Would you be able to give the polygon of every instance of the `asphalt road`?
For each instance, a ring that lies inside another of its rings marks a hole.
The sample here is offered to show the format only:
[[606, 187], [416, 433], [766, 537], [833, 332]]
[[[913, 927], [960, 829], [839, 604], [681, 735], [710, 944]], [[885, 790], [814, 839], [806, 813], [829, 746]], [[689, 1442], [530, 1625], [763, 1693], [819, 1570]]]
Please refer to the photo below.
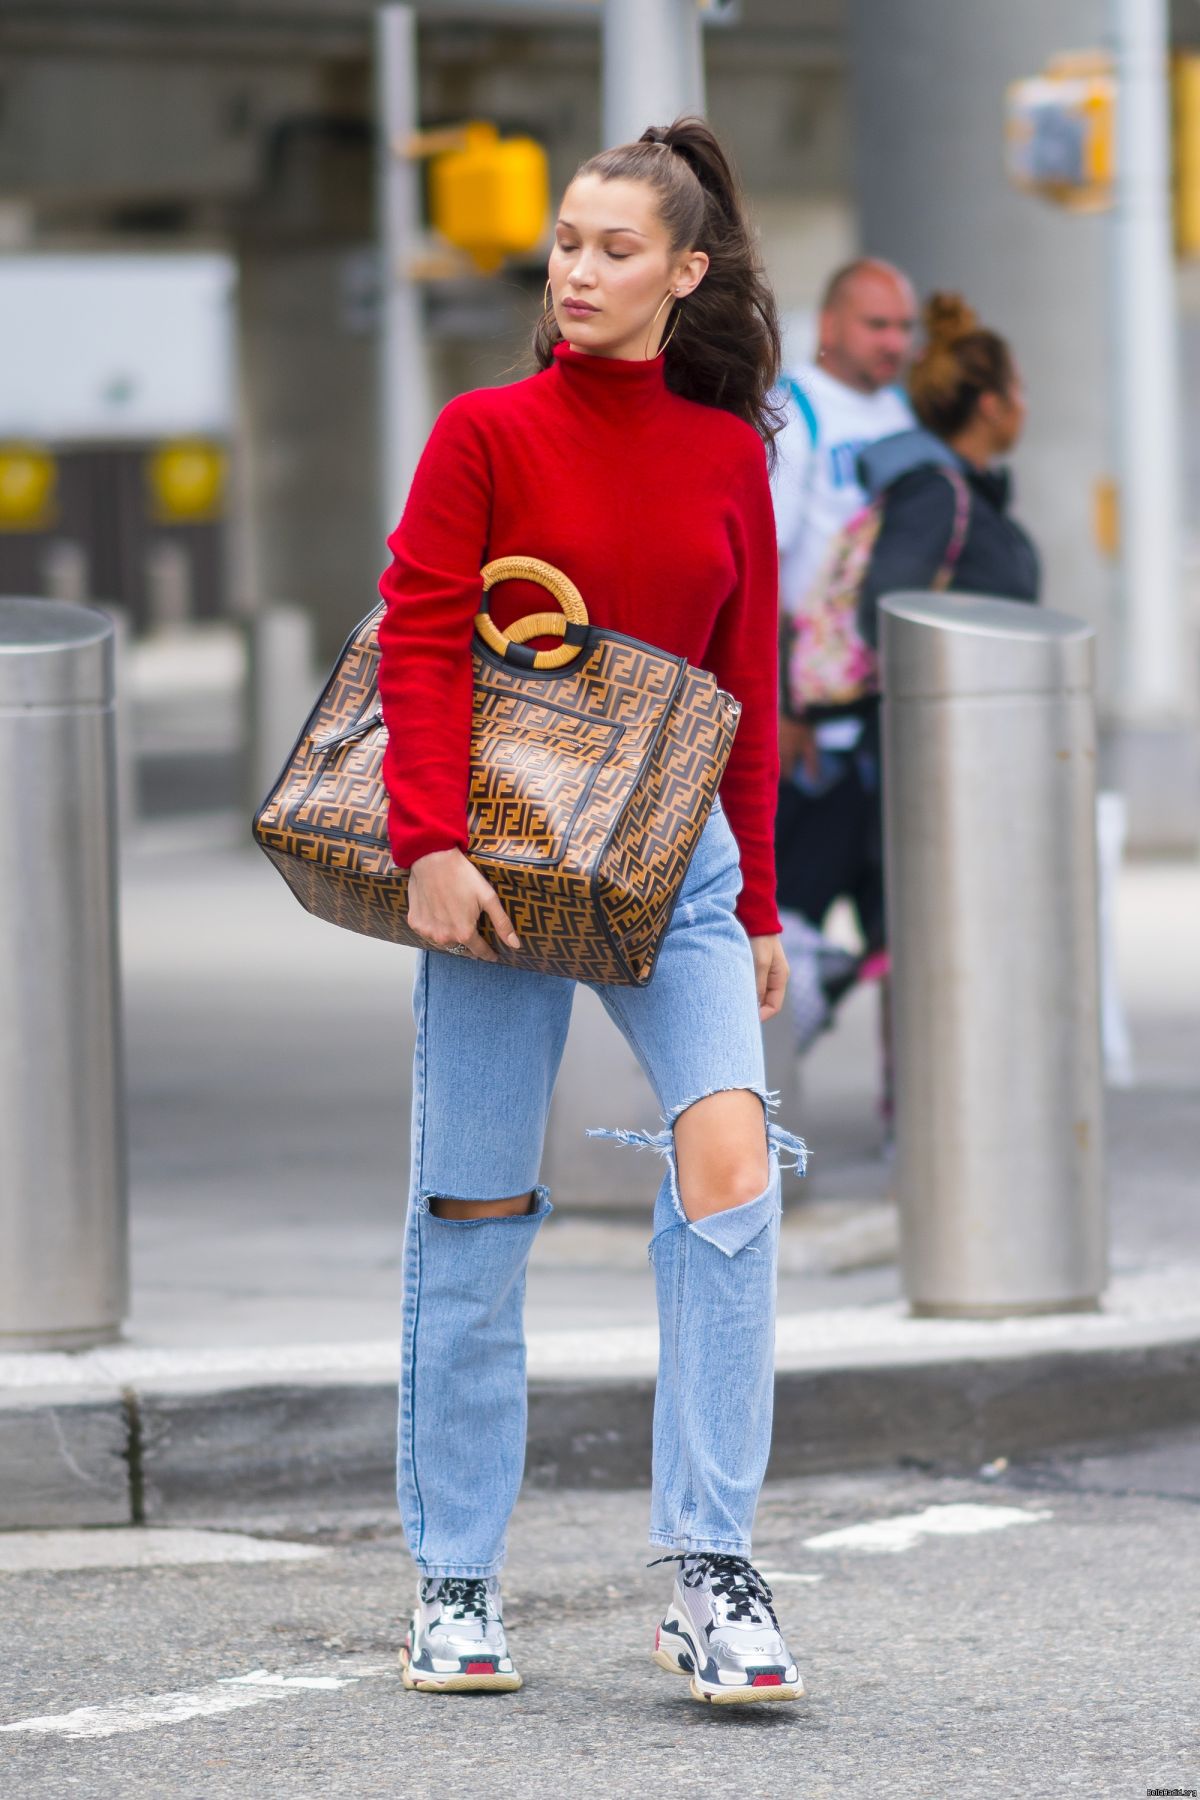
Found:
[[[413, 1577], [393, 1521], [365, 1516], [275, 1523], [282, 1561], [180, 1563], [183, 1556], [272, 1554], [272, 1546], [226, 1534], [97, 1532], [1, 1535], [0, 1791], [11, 1800], [326, 1800], [326, 1796], [599, 1796], [684, 1795], [905, 1800], [1039, 1800], [1073, 1794], [1135, 1800], [1151, 1789], [1200, 1788], [1197, 1622], [1200, 1617], [1200, 1433], [1080, 1461], [1052, 1460], [965, 1479], [912, 1469], [787, 1483], [764, 1494], [756, 1546], [810, 1690], [797, 1705], [712, 1712], [649, 1662], [648, 1649], [670, 1571], [643, 1567], [644, 1494], [529, 1494], [514, 1521], [505, 1611], [526, 1687], [516, 1696], [422, 1697], [401, 1690], [394, 1654]], [[47, 1567], [84, 1559], [126, 1561], [127, 1567]], [[854, 1527], [848, 1540], [813, 1542]]]

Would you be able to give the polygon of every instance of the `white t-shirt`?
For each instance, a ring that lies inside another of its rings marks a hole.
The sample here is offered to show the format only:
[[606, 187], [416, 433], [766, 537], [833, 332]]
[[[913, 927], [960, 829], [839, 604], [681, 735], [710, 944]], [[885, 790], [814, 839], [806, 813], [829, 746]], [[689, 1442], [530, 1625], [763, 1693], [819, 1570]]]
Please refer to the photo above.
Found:
[[906, 398], [891, 387], [868, 395], [848, 386], [814, 364], [808, 364], [793, 377], [809, 403], [816, 424], [815, 441], [811, 422], [793, 394], [788, 402], [787, 421], [776, 439], [777, 461], [772, 483], [780, 561], [781, 603], [788, 612], [793, 612], [812, 584], [832, 539], [868, 500], [857, 479], [856, 461], [864, 446], [912, 427], [915, 422]]

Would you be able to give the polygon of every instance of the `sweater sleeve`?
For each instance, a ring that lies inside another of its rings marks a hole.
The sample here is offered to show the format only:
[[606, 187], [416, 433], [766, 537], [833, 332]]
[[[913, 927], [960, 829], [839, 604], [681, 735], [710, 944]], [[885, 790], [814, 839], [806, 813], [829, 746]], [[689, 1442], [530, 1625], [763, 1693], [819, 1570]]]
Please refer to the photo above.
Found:
[[750, 936], [775, 935], [780, 929], [775, 894], [774, 824], [778, 784], [778, 570], [774, 518], [763, 449], [757, 442], [747, 463], [741, 498], [732, 522], [738, 575], [736, 588], [721, 610], [704, 661], [718, 680], [742, 705], [742, 714], [721, 788], [721, 799], [740, 850], [743, 886], [736, 913]]
[[481, 589], [479, 571], [487, 556], [492, 494], [489, 458], [469, 394], [452, 401], [439, 417], [418, 466], [401, 521], [388, 541], [393, 560], [379, 582], [386, 609], [377, 634], [380, 648], [379, 695], [389, 738], [382, 769], [389, 798], [389, 836], [395, 864], [407, 869], [424, 854], [456, 847], [466, 852], [472, 692], [471, 640]]
[[859, 595], [858, 624], [861, 636], [873, 646], [878, 640], [878, 602], [893, 592], [929, 589], [942, 568], [953, 532], [956, 496], [949, 480], [935, 466], [925, 466], [899, 479], [885, 494], [881, 527]]

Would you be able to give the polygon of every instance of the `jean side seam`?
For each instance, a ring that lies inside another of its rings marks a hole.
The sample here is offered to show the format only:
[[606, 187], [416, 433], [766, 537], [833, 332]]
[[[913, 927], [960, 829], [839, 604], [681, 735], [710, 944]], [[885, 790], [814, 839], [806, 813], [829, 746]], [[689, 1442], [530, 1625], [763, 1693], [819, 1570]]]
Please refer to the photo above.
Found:
[[[673, 1358], [675, 1366], [676, 1406], [676, 1423], [682, 1426], [684, 1386], [680, 1350], [685, 1291], [688, 1271], [689, 1231], [686, 1222], [680, 1227], [675, 1227], [679, 1234], [678, 1282], [675, 1302], [673, 1328]], [[695, 1482], [689, 1435], [686, 1429], [681, 1429], [679, 1434], [686, 1474], [684, 1491], [678, 1516], [681, 1523], [684, 1518], [695, 1511]]]
[[425, 1513], [417, 1466], [416, 1443], [416, 1383], [417, 1349], [423, 1255], [419, 1196], [423, 1189], [424, 1154], [427, 1116], [427, 1043], [429, 1028], [429, 952], [423, 956], [420, 978], [422, 986], [422, 1014], [420, 1040], [420, 1120], [415, 1149], [413, 1190], [408, 1205], [417, 1207], [413, 1222], [413, 1237], [416, 1248], [415, 1284], [409, 1353], [408, 1383], [409, 1389], [408, 1426], [408, 1451], [409, 1471], [416, 1503], [418, 1542], [413, 1548], [414, 1561], [419, 1561], [424, 1537]]

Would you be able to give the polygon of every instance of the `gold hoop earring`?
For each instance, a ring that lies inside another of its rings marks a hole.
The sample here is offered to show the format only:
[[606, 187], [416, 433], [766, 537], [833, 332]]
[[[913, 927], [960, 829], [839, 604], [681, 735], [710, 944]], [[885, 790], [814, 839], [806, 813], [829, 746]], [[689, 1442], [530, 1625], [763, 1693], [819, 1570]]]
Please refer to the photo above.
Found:
[[551, 301], [551, 283], [548, 277], [545, 285], [543, 301], [543, 309], [545, 315], [553, 312], [553, 307]]
[[[652, 331], [655, 324], [664, 307], [674, 299], [678, 305], [679, 296], [670, 290], [663, 298], [651, 320], [648, 328], [644, 356], [644, 360], [652, 360], [648, 348]], [[662, 354], [674, 333], [678, 323], [678, 315], [666, 337], [656, 353], [655, 357]]]
[[665, 354], [666, 349], [677, 330], [682, 310], [682, 300], [676, 299], [676, 313], [666, 337], [660, 347], [658, 354], [661, 355]]

